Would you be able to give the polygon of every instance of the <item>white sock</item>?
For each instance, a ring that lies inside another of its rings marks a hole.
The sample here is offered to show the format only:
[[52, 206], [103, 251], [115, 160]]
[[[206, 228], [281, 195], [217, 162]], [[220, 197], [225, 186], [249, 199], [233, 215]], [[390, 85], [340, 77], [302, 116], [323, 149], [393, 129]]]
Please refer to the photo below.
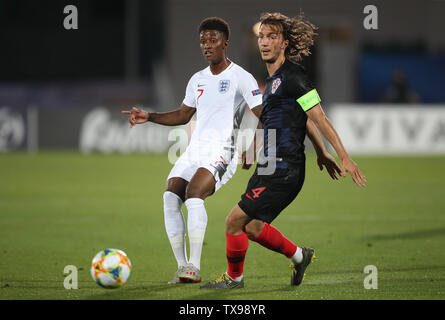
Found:
[[290, 259], [294, 264], [298, 264], [302, 262], [303, 260], [302, 249], [299, 247], [297, 247], [297, 249], [295, 253]]
[[239, 282], [243, 279], [243, 275], [241, 275], [235, 278], [230, 277], [231, 276], [227, 273], [227, 270], [226, 273], [229, 277], [229, 278], [237, 282]]
[[175, 257], [179, 266], [178, 267], [187, 265], [186, 251], [185, 234], [185, 222], [183, 214], [181, 210], [182, 202], [181, 198], [174, 193], [167, 191], [163, 195], [164, 201], [164, 219], [166, 231]]
[[189, 240], [190, 250], [190, 256], [189, 263], [192, 263], [196, 268], [200, 269], [200, 262], [203, 242], [208, 219], [206, 211], [204, 205], [204, 200], [197, 198], [191, 198], [184, 201], [188, 211], [187, 224]]

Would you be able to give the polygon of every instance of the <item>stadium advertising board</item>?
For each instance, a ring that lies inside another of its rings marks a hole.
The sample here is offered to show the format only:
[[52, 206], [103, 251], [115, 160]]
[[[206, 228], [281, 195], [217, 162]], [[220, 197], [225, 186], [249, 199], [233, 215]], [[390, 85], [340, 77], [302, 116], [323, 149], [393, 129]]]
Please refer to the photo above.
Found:
[[[126, 118], [108, 108], [74, 109], [49, 110], [32, 108], [18, 109], [7, 107], [0, 107], [0, 152], [7, 152], [17, 150], [78, 149], [82, 152], [101, 152], [105, 153], [116, 152], [122, 153], [141, 152], [156, 153], [167, 152], [177, 139], [174, 135], [176, 128], [163, 126], [152, 123], [130, 129]], [[338, 104], [328, 108], [328, 116], [337, 130], [348, 152], [362, 154], [380, 154], [384, 155], [399, 154], [445, 154], [445, 105], [432, 107], [424, 105], [411, 106]], [[69, 126], [58, 121], [61, 117], [70, 119]], [[242, 128], [250, 121], [250, 114], [246, 113]], [[247, 139], [243, 137], [240, 141], [251, 140], [250, 135]]]
[[168, 138], [169, 133], [172, 128], [152, 123], [146, 125], [134, 127], [130, 129], [127, 119], [118, 113], [119, 118], [114, 117], [109, 109], [105, 108], [95, 108], [87, 113], [82, 120], [79, 136], [79, 149], [83, 152], [97, 151], [106, 153], [113, 152], [127, 153], [134, 152], [154, 152], [152, 153], [166, 152], [172, 143]]
[[353, 105], [333, 105], [329, 110], [328, 116], [339, 134], [348, 152], [354, 153], [377, 154], [445, 154], [445, 106], [428, 107], [423, 105], [407, 106], [402, 107], [393, 105]]
[[26, 145], [28, 132], [27, 117], [26, 113], [22, 110], [16, 110], [12, 108], [6, 107], [0, 107], [0, 152], [5, 152], [22, 148]]

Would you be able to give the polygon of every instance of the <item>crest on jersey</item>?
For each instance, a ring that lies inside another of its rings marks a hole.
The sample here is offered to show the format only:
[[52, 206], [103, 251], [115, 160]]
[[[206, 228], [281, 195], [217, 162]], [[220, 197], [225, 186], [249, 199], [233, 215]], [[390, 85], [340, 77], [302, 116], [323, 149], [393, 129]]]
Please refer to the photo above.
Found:
[[281, 80], [282, 79], [278, 78], [274, 80], [272, 84], [272, 88], [271, 90], [272, 94], [274, 94], [280, 85], [281, 84]]
[[219, 85], [219, 92], [221, 93], [225, 93], [229, 90], [230, 84], [230, 80], [220, 80]]

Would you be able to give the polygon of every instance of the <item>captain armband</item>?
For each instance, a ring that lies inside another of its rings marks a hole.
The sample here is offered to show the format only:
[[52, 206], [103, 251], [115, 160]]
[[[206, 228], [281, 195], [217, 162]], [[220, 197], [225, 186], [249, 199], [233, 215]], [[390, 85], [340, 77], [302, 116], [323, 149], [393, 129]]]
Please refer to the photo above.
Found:
[[305, 112], [307, 111], [318, 104], [321, 100], [316, 89], [312, 89], [312, 90], [308, 92], [296, 100], [300, 105]]

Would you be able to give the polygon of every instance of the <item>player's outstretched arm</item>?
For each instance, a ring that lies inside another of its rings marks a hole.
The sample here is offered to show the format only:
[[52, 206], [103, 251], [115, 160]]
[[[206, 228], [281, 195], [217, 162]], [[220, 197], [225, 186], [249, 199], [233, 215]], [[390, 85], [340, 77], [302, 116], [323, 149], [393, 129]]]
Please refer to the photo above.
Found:
[[362, 174], [359, 168], [355, 162], [351, 159], [346, 151], [340, 138], [337, 132], [331, 123], [326, 116], [322, 109], [320, 104], [318, 104], [314, 107], [313, 107], [306, 112], [308, 116], [314, 123], [326, 139], [331, 143], [340, 159], [341, 176], [345, 177], [348, 172], [357, 186], [365, 186], [366, 181], [366, 177]]
[[308, 118], [306, 127], [307, 129], [306, 133], [313, 145], [317, 155], [317, 164], [322, 172], [324, 166], [326, 170], [333, 180], [338, 180], [337, 174], [341, 175], [341, 170], [336, 161], [329, 153], [325, 148], [323, 141], [320, 135], [316, 126], [310, 118]]
[[130, 124], [130, 128], [137, 124], [141, 124], [149, 121], [160, 124], [169, 126], [182, 125], [188, 123], [196, 111], [196, 108], [192, 108], [182, 104], [180, 108], [176, 110], [170, 112], [162, 113], [151, 113], [140, 110], [134, 107], [130, 110], [122, 110], [121, 113], [129, 115], [128, 119]]

